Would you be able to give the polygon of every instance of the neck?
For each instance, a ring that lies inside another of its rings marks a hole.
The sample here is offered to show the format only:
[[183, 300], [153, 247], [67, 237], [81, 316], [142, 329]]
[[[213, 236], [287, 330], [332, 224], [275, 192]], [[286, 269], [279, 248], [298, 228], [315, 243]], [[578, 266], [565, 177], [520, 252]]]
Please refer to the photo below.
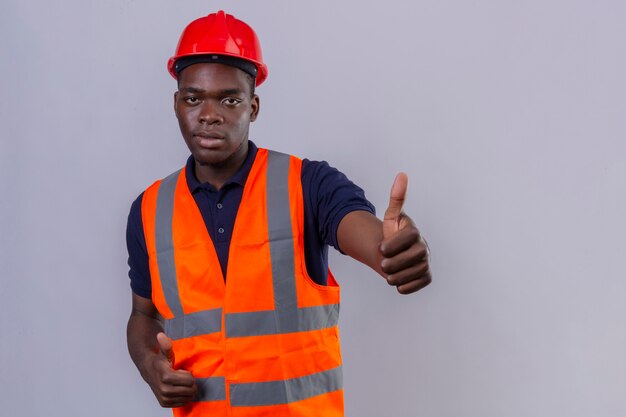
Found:
[[246, 159], [248, 152], [248, 144], [245, 140], [228, 158], [221, 162], [216, 164], [203, 164], [195, 160], [194, 169], [195, 175], [199, 182], [204, 183], [208, 183], [218, 190], [224, 185], [226, 181], [232, 177], [240, 168]]

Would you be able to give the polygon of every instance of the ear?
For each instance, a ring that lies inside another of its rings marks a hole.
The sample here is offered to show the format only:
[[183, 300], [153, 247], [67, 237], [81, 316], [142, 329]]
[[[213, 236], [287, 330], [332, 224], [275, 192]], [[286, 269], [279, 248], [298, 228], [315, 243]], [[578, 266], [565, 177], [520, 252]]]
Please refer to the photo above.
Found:
[[251, 110], [250, 121], [253, 122], [257, 119], [260, 109], [260, 100], [259, 96], [255, 94], [252, 98], [251, 101]]
[[179, 92], [177, 91], [176, 91], [173, 96], [174, 101], [173, 102], [174, 111], [176, 116], [178, 117], [177, 107], [178, 101], [178, 96]]

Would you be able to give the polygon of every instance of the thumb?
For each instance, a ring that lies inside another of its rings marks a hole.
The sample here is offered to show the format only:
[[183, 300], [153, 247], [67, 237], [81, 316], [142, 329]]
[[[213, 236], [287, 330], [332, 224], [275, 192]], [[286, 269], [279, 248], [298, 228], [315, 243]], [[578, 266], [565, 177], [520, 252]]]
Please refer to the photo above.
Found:
[[384, 214], [383, 223], [383, 238], [386, 239], [397, 232], [399, 229], [399, 222], [408, 187], [408, 178], [406, 174], [400, 171], [397, 175], [392, 186], [390, 194], [389, 204]]
[[163, 353], [167, 358], [172, 365], [174, 361], [174, 354], [172, 350], [173, 345], [171, 340], [164, 332], [159, 332], [156, 337], [160, 348]]

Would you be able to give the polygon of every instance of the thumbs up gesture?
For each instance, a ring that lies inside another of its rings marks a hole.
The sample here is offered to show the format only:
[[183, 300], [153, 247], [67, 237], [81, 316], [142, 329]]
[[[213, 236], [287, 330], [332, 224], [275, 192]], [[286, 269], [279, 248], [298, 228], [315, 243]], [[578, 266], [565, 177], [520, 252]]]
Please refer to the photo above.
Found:
[[159, 350], [156, 354], [149, 357], [150, 363], [145, 373], [144, 378], [148, 383], [157, 399], [162, 407], [178, 407], [186, 404], [193, 399], [196, 394], [197, 389], [193, 375], [188, 370], [175, 370], [173, 367], [174, 361], [173, 344], [171, 339], [161, 332], [156, 335]]
[[426, 243], [411, 219], [402, 210], [408, 187], [408, 178], [406, 174], [400, 172], [396, 177], [391, 189], [389, 204], [385, 212], [383, 220], [383, 239], [380, 245], [380, 251], [382, 255], [381, 268], [389, 284], [397, 287], [398, 292], [405, 294], [416, 292], [430, 283], [432, 279], [429, 264], [429, 251]]

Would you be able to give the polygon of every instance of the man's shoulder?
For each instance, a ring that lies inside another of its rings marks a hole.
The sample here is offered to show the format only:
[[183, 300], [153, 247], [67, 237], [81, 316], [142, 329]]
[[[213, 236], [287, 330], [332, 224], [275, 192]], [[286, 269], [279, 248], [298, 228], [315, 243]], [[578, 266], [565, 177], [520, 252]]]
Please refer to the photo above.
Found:
[[136, 218], [137, 214], [141, 213], [141, 209], [144, 195], [145, 191], [142, 191], [131, 204], [129, 215], [129, 218]]
[[322, 179], [329, 174], [334, 174], [338, 173], [344, 175], [338, 169], [330, 165], [327, 161], [323, 160], [310, 159], [297, 154], [293, 154], [275, 149], [263, 147], [258, 147], [259, 150], [285, 155], [301, 160], [302, 164], [302, 178]]
[[306, 179], [316, 183], [331, 182], [339, 177], [344, 178], [346, 175], [336, 168], [332, 166], [325, 160], [314, 160], [306, 158], [302, 158], [302, 176], [303, 180]]

